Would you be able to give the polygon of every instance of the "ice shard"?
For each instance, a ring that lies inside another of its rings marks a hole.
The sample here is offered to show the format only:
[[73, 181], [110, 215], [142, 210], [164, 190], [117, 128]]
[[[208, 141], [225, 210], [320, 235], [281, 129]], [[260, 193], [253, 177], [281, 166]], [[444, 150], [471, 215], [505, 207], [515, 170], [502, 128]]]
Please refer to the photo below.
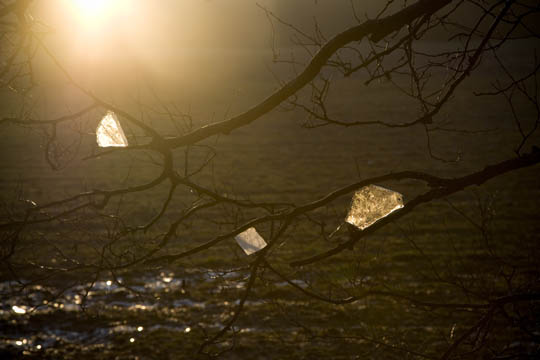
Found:
[[123, 131], [121, 125], [113, 111], [109, 111], [102, 119], [99, 124], [96, 130], [96, 136], [97, 142], [99, 147], [124, 147], [128, 146], [128, 142]]
[[379, 220], [385, 217], [404, 206], [402, 194], [376, 185], [368, 185], [356, 191], [351, 202], [351, 206], [345, 221], [350, 224], [362, 230], [370, 226]]
[[264, 248], [267, 244], [263, 238], [258, 234], [255, 228], [251, 227], [236, 236], [235, 235], [235, 239], [238, 244], [244, 251], [248, 256]]

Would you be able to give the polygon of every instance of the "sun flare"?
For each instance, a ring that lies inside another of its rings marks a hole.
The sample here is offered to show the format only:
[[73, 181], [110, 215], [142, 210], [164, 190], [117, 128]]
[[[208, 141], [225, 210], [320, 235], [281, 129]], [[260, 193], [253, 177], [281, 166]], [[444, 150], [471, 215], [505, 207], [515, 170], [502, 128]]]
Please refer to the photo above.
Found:
[[106, 11], [108, 7], [112, 1], [104, 0], [73, 0], [74, 4], [83, 16], [92, 17], [101, 14]]
[[90, 28], [100, 28], [115, 18], [117, 21], [120, 16], [129, 17], [134, 3], [133, 0], [70, 0], [72, 10], [79, 23]]

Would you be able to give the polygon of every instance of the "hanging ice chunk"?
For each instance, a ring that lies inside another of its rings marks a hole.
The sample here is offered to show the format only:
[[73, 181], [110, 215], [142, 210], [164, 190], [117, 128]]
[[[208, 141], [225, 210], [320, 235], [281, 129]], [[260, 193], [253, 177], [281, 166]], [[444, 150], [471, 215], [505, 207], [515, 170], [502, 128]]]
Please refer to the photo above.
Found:
[[362, 230], [370, 226], [379, 220], [387, 216], [391, 213], [403, 207], [403, 199], [400, 193], [375, 185], [368, 185], [356, 191], [353, 197], [350, 209], [345, 221], [350, 224]]
[[251, 227], [236, 236], [235, 235], [235, 239], [239, 245], [244, 251], [248, 256], [264, 248], [267, 244], [263, 238], [258, 234], [255, 228]]
[[96, 136], [97, 142], [99, 147], [124, 147], [128, 146], [128, 142], [123, 131], [121, 125], [113, 111], [109, 111], [102, 119], [99, 124], [96, 131]]

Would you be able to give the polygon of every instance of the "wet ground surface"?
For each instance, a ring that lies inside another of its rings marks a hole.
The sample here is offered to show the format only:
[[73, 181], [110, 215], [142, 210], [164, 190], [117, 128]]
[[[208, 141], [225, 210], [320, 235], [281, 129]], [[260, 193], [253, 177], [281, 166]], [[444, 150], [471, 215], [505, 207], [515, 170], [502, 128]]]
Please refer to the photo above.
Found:
[[[208, 301], [189, 294], [193, 284], [203, 282], [212, 286], [214, 292], [243, 289], [242, 276], [239, 272], [218, 273], [194, 270], [180, 275], [170, 271], [162, 271], [156, 274], [133, 277], [121, 277], [72, 286], [49, 286], [26, 284], [24, 280], [20, 282], [4, 282], [0, 284], [1, 303], [0, 310], [0, 349], [8, 354], [14, 355], [44, 355], [48, 350], [60, 347], [65, 348], [72, 344], [83, 347], [106, 348], [119, 343], [134, 344], [144, 338], [163, 331], [179, 336], [189, 337], [192, 330], [198, 326], [196, 319], [208, 321], [210, 317], [218, 316], [238, 304], [238, 300], [229, 301], [225, 300]], [[222, 327], [221, 322], [217, 318], [213, 328]], [[257, 306], [258, 301], [251, 301], [248, 305]], [[189, 319], [184, 315], [190, 313]], [[192, 316], [194, 312], [200, 316]]]

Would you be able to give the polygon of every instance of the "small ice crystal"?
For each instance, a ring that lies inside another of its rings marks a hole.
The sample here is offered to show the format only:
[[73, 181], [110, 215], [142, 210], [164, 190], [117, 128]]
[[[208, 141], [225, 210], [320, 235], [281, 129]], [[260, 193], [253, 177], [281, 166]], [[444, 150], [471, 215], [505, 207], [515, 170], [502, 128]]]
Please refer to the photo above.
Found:
[[363, 230], [398, 209], [403, 208], [403, 199], [400, 193], [375, 185], [368, 185], [356, 191], [353, 197], [350, 209], [345, 221]]
[[128, 142], [123, 131], [121, 125], [113, 111], [109, 111], [102, 119], [99, 124], [96, 130], [96, 136], [97, 142], [99, 147], [128, 147]]
[[239, 245], [244, 251], [248, 256], [264, 248], [267, 244], [263, 238], [258, 234], [255, 228], [252, 227], [234, 237]]

